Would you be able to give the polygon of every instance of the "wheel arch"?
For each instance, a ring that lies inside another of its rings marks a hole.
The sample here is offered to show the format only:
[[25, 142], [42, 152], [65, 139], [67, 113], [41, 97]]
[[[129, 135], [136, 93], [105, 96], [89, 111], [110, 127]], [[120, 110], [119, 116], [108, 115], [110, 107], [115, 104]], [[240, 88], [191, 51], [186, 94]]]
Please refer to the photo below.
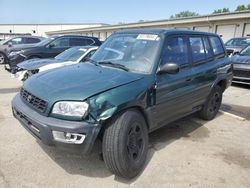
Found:
[[107, 126], [110, 126], [112, 121], [125, 112], [129, 110], [133, 110], [136, 111], [142, 115], [146, 123], [146, 125], [149, 132], [150, 128], [149, 118], [147, 114], [143, 108], [144, 107], [138, 106], [131, 106], [117, 111], [109, 118], [105, 120], [102, 124], [101, 130], [100, 131], [98, 137], [102, 139], [104, 131], [109, 127]]

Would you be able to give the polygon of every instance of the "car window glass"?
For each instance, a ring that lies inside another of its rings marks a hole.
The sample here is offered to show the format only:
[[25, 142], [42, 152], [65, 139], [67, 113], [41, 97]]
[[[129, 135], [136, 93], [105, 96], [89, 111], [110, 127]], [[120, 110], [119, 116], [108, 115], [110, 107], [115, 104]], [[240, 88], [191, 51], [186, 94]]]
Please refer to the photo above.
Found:
[[70, 45], [73, 46], [84, 46], [93, 44], [93, 41], [91, 39], [83, 38], [71, 38], [70, 41]]
[[250, 38], [233, 38], [235, 39], [231, 39], [225, 43], [225, 45], [232, 46], [242, 46], [249, 45], [250, 43]]
[[16, 38], [15, 38], [10, 41], [12, 44], [12, 45], [21, 44], [23, 43], [23, 39], [20, 37]]
[[205, 37], [204, 39], [203, 37], [204, 44], [206, 55], [207, 58], [211, 58], [213, 55], [213, 53], [211, 47], [209, 43], [209, 41], [207, 37]]
[[35, 43], [41, 42], [40, 41], [40, 39], [36, 38], [26, 38], [26, 43], [30, 44]]
[[198, 62], [206, 59], [206, 55], [202, 39], [202, 37], [191, 37], [189, 38], [192, 54], [193, 62]]
[[164, 46], [161, 58], [162, 62], [161, 64], [170, 63], [175, 63], [179, 65], [187, 64], [188, 62], [188, 51], [186, 38], [180, 36], [178, 37], [172, 37], [168, 38]]
[[210, 39], [211, 45], [213, 49], [214, 54], [217, 55], [224, 53], [224, 50], [221, 42], [219, 38], [214, 36], [209, 37]]
[[250, 56], [250, 46], [247, 47], [240, 52], [240, 55], [243, 55]]
[[87, 54], [81, 61], [82, 62], [86, 61], [87, 60], [94, 54], [96, 50], [93, 50]]
[[69, 38], [61, 38], [57, 39], [50, 44], [54, 45], [54, 48], [67, 47], [69, 46]]

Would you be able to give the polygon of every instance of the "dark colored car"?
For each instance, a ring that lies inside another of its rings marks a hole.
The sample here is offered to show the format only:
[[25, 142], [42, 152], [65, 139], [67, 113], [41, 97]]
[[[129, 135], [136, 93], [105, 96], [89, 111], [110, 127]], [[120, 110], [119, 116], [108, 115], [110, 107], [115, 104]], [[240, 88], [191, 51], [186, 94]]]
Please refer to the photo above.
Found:
[[61, 53], [54, 58], [42, 59], [33, 59], [27, 60], [22, 62], [17, 65], [17, 72], [15, 75], [15, 77], [22, 81], [24, 81], [31, 76], [39, 72], [46, 71], [57, 68], [67, 66], [87, 61], [95, 52], [98, 48], [97, 46], [79, 46], [77, 47], [73, 47]]
[[233, 38], [226, 42], [225, 45], [227, 52], [228, 55], [235, 55], [233, 54], [238, 53], [247, 46], [250, 45], [250, 37], [241, 37], [237, 38]]
[[89, 153], [97, 138], [102, 141], [102, 151], [105, 164], [112, 173], [127, 178], [132, 178], [138, 175], [145, 165], [148, 148], [148, 133], [169, 123], [195, 112], [199, 112], [200, 117], [206, 120], [212, 120], [216, 115], [220, 107], [222, 99], [222, 94], [231, 83], [232, 77], [232, 65], [230, 60], [227, 56], [222, 42], [219, 36], [215, 34], [183, 30], [147, 29], [139, 29], [137, 30], [125, 30], [114, 33], [105, 41], [90, 59], [85, 63], [36, 74], [26, 81], [20, 91], [14, 98], [12, 102], [13, 114], [32, 135], [45, 144], [68, 147], [77, 147], [84, 153]]
[[32, 36], [17, 36], [19, 37], [14, 37], [6, 40], [0, 41], [0, 64], [3, 64], [7, 62], [7, 53], [9, 49], [9, 48], [17, 46], [24, 44], [29, 45], [27, 44], [32, 44], [41, 42], [44, 38], [40, 37]]
[[236, 83], [246, 84], [250, 85], [250, 44], [248, 47], [244, 48], [241, 52], [236, 55], [232, 57], [233, 67], [233, 74], [234, 74], [233, 78], [233, 82]]
[[15, 48], [11, 48], [9, 51], [9, 55], [8, 56], [10, 69], [15, 68], [17, 64], [23, 61], [28, 59], [39, 58], [50, 58], [54, 57], [60, 53], [71, 47], [76, 46], [100, 46], [101, 42], [97, 38], [77, 35], [66, 35], [62, 36], [56, 36], [48, 38], [37, 44], [33, 46], [25, 47], [27, 46], [20, 46]]

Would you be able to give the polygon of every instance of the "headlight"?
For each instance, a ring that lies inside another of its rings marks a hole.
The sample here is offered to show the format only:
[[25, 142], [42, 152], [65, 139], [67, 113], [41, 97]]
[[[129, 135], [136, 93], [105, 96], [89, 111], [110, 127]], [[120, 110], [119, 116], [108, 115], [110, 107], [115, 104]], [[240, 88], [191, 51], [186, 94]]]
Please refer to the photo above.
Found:
[[65, 101], [60, 101], [62, 102], [57, 102], [54, 106], [52, 112], [54, 114], [62, 115], [62, 116], [79, 117], [85, 117], [87, 113], [89, 105], [87, 104], [89, 103], [83, 102]]
[[25, 51], [22, 50], [18, 51], [14, 51], [9, 53], [9, 56], [14, 56], [20, 54], [24, 52]]

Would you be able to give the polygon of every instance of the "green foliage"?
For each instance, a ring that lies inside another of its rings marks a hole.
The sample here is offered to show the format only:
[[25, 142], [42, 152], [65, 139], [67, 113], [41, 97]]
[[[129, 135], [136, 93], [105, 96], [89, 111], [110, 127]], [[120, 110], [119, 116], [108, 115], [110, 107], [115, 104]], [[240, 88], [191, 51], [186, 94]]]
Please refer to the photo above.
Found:
[[172, 19], [175, 18], [181, 18], [186, 17], [199, 16], [199, 14], [195, 12], [187, 11], [183, 11], [179, 13], [171, 16], [170, 18]]
[[224, 9], [220, 9], [214, 10], [213, 14], [223, 13], [230, 12], [229, 8], [222, 8]]
[[239, 11], [250, 10], [250, 4], [246, 5], [245, 7], [245, 5], [241, 5], [237, 6], [236, 10], [234, 11]]

